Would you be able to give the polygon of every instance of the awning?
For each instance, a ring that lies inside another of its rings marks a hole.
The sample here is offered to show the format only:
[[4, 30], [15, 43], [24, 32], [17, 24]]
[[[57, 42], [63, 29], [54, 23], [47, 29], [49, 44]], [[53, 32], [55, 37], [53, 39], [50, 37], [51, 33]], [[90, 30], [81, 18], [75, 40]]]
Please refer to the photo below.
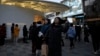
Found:
[[1, 3], [2, 4], [7, 5], [11, 5], [20, 7], [27, 8], [40, 11], [41, 12], [59, 12], [66, 11], [70, 8], [68, 6], [58, 3], [45, 1], [33, 0], [2, 0]]

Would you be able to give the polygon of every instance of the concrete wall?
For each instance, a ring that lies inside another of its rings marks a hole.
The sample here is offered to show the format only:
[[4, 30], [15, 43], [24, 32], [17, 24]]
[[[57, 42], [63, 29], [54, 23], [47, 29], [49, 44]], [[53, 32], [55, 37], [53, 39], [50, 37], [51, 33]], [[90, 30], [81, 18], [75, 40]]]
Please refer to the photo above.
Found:
[[11, 38], [11, 32], [10, 27], [11, 29], [11, 23], [15, 23], [19, 24], [20, 32], [20, 33], [19, 37], [23, 37], [22, 32], [23, 25], [26, 24], [28, 27], [29, 29], [29, 27], [33, 21], [33, 20], [35, 14], [39, 14], [42, 15], [40, 14], [44, 15], [42, 13], [35, 11], [23, 8], [22, 8], [11, 6], [0, 5], [0, 24], [5, 23], [7, 24], [7, 39]]

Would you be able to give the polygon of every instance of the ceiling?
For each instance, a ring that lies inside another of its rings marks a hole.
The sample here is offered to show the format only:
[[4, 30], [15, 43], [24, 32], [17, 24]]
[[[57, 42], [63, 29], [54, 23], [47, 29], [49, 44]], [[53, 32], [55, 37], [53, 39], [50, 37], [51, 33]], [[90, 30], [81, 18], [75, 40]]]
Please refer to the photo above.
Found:
[[35, 0], [2, 0], [1, 3], [2, 4], [7, 5], [11, 5], [20, 7], [32, 9], [37, 10], [43, 12], [58, 12], [68, 10], [70, 8], [68, 6], [58, 3], [45, 1]]

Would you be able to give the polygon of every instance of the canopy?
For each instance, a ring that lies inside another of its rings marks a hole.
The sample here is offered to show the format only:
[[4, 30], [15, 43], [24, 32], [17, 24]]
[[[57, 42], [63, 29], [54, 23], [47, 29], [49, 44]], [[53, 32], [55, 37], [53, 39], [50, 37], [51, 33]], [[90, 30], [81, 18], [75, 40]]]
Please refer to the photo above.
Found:
[[70, 8], [68, 6], [58, 3], [45, 1], [35, 0], [2, 0], [1, 3], [2, 4], [7, 5], [11, 5], [20, 7], [32, 9], [37, 10], [41, 12], [60, 12], [68, 10]]

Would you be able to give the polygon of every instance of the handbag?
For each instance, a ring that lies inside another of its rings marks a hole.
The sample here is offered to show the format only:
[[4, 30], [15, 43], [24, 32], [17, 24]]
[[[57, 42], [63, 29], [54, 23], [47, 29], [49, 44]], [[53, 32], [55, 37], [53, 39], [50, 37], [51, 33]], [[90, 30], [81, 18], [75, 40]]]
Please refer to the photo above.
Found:
[[48, 56], [48, 45], [45, 43], [43, 43], [41, 47], [41, 56]]

